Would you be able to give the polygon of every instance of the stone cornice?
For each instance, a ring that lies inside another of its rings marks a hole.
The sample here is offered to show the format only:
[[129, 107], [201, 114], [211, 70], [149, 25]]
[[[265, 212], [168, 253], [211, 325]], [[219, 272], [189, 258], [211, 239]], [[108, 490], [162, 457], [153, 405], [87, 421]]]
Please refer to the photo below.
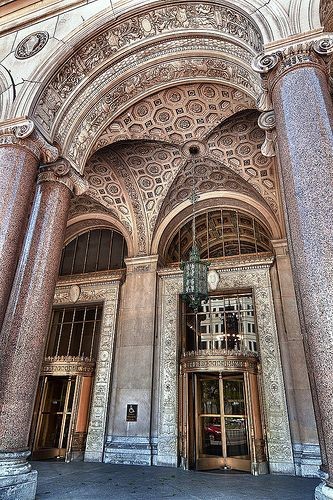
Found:
[[91, 273], [71, 275], [69, 276], [61, 276], [58, 278], [57, 287], [69, 287], [74, 284], [77, 285], [82, 285], [86, 284], [91, 285], [97, 284], [99, 285], [103, 285], [120, 281], [122, 282], [126, 273], [125, 272], [125, 268], [121, 270], [109, 271], [102, 271]]
[[[223, 272], [242, 270], [264, 269], [270, 268], [274, 261], [274, 255], [268, 252], [259, 255], [251, 254], [231, 257], [227, 257], [211, 260], [209, 270], [219, 270]], [[178, 264], [172, 264], [168, 267], [158, 270], [158, 275], [163, 278], [173, 276], [178, 276], [182, 274]]]
[[34, 155], [37, 160], [47, 164], [56, 161], [59, 156], [59, 152], [57, 148], [46, 141], [36, 128], [34, 122], [30, 119], [26, 117], [21, 117], [3, 121], [0, 125], [0, 146], [16, 146], [27, 150]]
[[38, 176], [38, 183], [47, 182], [58, 182], [66, 186], [73, 193], [78, 196], [83, 194], [89, 189], [89, 185], [87, 181], [81, 176], [72, 168], [67, 160], [61, 158], [50, 166], [42, 167]]

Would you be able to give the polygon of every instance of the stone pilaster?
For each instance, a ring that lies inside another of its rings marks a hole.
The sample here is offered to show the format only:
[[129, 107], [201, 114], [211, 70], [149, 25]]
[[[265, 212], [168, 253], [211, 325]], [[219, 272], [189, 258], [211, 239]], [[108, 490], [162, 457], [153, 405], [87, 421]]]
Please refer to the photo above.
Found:
[[282, 361], [293, 445], [296, 473], [302, 476], [313, 476], [318, 475], [318, 470], [321, 463], [316, 424], [313, 409], [311, 403], [311, 394], [304, 350], [302, 332], [299, 320], [288, 248], [286, 239], [272, 240], [275, 256], [275, 262], [271, 270], [272, 288], [274, 300]]
[[47, 163], [54, 161], [58, 158], [58, 150], [46, 142], [36, 130], [32, 121], [26, 118], [20, 118], [0, 123], [0, 175], [1, 179], [0, 190], [0, 218], [1, 222], [0, 243], [0, 329], [3, 321], [22, 242], [35, 187], [35, 178], [37, 174], [37, 169], [40, 161]]
[[[29, 466], [24, 465], [28, 444], [28, 439], [37, 384], [43, 357], [54, 293], [63, 243], [70, 200], [72, 191], [81, 194], [85, 186], [83, 179], [74, 173], [66, 160], [60, 160], [50, 167], [43, 167], [39, 176], [26, 236], [23, 245], [15, 276], [1, 333], [0, 350], [0, 381], [0, 498], [7, 498], [9, 491], [13, 498], [27, 499], [34, 498], [36, 486], [36, 474], [29, 471]], [[17, 460], [21, 461], [18, 468]]]
[[[155, 328], [156, 274], [158, 255], [126, 258], [127, 273], [125, 282], [122, 288], [117, 338], [117, 346], [111, 399], [110, 416], [107, 442], [105, 447], [104, 462], [113, 463], [151, 465], [153, 451], [151, 430], [152, 426], [151, 418], [152, 412]], [[127, 405], [137, 405], [137, 421], [127, 421], [126, 417]]]
[[258, 105], [263, 112], [274, 110], [280, 171], [289, 249], [298, 306], [306, 349], [308, 369], [318, 404], [316, 416], [323, 431], [322, 436], [326, 452], [328, 475], [326, 482], [316, 493], [319, 498], [333, 498], [333, 352], [331, 348], [333, 341], [332, 322], [333, 300], [332, 237], [331, 221], [333, 210], [332, 185], [333, 145], [333, 107], [328, 85], [328, 59], [333, 50], [333, 36], [323, 36], [319, 39], [303, 37], [299, 42], [293, 38], [292, 45], [279, 48], [276, 52], [259, 56], [253, 64], [254, 69], [262, 74], [263, 92]]

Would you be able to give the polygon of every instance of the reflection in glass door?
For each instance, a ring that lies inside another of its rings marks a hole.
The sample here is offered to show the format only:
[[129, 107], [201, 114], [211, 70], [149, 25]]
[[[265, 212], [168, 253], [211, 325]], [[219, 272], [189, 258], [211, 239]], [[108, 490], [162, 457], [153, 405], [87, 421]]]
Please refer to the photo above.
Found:
[[76, 377], [45, 377], [44, 382], [38, 419], [36, 436], [34, 441], [33, 450], [33, 458], [37, 459], [58, 458], [65, 458], [68, 448], [73, 409], [74, 398], [76, 382]]
[[249, 446], [248, 418], [243, 374], [228, 375], [218, 374], [202, 374], [196, 374], [196, 451], [196, 469], [230, 468], [239, 470], [250, 471], [251, 467], [250, 451]]

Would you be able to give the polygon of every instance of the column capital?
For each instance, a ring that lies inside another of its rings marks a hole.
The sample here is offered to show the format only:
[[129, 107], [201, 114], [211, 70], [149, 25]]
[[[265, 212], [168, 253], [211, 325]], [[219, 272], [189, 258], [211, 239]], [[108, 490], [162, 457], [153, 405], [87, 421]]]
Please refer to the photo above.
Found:
[[271, 97], [272, 91], [277, 82], [288, 72], [306, 66], [315, 66], [323, 71], [328, 75], [327, 64], [329, 58], [333, 53], [333, 35], [325, 33], [318, 37], [300, 37], [302, 38], [291, 37], [284, 46], [282, 42], [276, 51], [268, 52], [259, 55], [253, 60], [252, 65], [253, 70], [261, 75], [262, 81], [262, 92], [257, 102], [257, 106], [260, 111], [266, 112], [273, 109], [272, 101]]
[[83, 194], [87, 191], [89, 187], [89, 183], [73, 169], [67, 159], [60, 158], [52, 164], [45, 166], [41, 166], [40, 171], [37, 182], [39, 183], [48, 182], [58, 182], [64, 185], [73, 193], [78, 196]]
[[0, 124], [0, 146], [16, 146], [27, 150], [39, 161], [46, 163], [51, 163], [58, 159], [59, 155], [58, 149], [54, 146], [48, 143], [36, 128], [34, 122], [27, 117], [21, 117], [3, 121]]

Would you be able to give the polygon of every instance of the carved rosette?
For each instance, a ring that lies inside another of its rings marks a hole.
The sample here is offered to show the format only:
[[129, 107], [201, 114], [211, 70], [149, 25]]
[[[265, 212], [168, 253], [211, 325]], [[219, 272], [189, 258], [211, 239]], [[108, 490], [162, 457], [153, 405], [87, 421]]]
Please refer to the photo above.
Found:
[[78, 196], [82, 195], [88, 190], [89, 186], [88, 182], [81, 176], [72, 168], [67, 160], [62, 158], [50, 165], [50, 166], [42, 166], [38, 178], [38, 183], [47, 182], [58, 182], [65, 185], [71, 192]]
[[37, 160], [47, 164], [55, 161], [58, 159], [59, 155], [58, 149], [47, 142], [41, 134], [36, 130], [34, 122], [28, 118], [23, 117], [2, 122], [0, 126], [0, 146], [16, 146], [25, 149], [31, 153]]

